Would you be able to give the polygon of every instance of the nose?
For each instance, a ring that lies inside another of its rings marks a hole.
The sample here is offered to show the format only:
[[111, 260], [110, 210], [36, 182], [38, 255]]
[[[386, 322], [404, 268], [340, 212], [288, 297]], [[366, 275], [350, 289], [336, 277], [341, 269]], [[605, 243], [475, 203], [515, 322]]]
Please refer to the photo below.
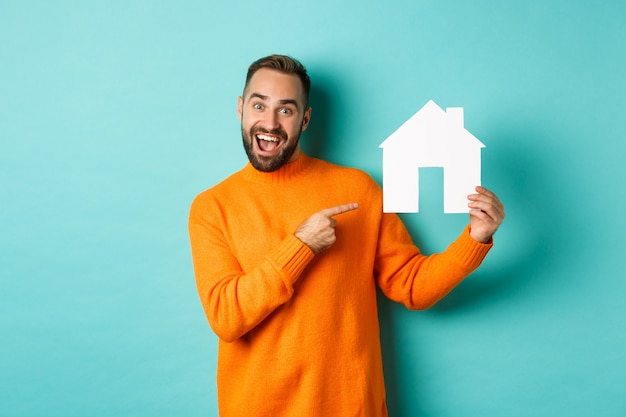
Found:
[[267, 130], [274, 130], [279, 128], [280, 126], [278, 114], [274, 112], [268, 112], [265, 117], [263, 121]]

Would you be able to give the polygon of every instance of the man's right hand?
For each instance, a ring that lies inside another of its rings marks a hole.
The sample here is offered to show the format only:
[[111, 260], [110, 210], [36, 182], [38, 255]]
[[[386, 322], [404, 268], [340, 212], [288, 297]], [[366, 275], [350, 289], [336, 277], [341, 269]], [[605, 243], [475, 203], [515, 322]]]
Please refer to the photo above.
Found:
[[297, 229], [294, 234], [299, 239], [311, 249], [316, 255], [331, 246], [336, 240], [335, 229], [336, 221], [333, 217], [343, 213], [357, 209], [358, 203], [350, 203], [325, 209], [314, 214], [304, 221]]

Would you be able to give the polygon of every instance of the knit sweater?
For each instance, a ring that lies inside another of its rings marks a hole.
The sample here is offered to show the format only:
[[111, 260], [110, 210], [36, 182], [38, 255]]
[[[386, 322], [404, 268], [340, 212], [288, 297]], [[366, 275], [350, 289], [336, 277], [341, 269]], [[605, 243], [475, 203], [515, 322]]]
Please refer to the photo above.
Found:
[[[413, 309], [427, 308], [439, 300], [480, 264], [492, 245], [479, 243], [470, 238], [468, 227], [443, 253], [426, 256], [420, 253], [397, 215], [382, 212], [382, 190], [367, 174], [356, 169], [340, 167], [302, 154], [298, 159], [271, 173], [258, 172], [249, 164], [219, 184], [197, 196], [191, 206], [189, 229], [196, 282], [201, 302], [210, 325], [219, 338], [217, 381], [219, 410], [222, 417], [331, 416], [349, 416], [378, 417], [387, 415], [376, 297], [376, 284], [387, 297]], [[336, 243], [317, 255], [293, 235], [299, 224], [318, 210], [351, 202], [359, 202], [359, 209], [336, 216]]]

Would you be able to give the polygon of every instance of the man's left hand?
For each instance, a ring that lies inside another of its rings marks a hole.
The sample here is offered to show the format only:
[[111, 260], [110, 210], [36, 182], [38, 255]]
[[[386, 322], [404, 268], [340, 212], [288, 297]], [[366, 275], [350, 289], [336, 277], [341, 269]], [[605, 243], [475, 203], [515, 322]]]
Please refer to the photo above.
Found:
[[477, 194], [468, 195], [470, 211], [470, 236], [475, 240], [482, 243], [489, 243], [505, 216], [504, 207], [494, 193], [481, 186], [476, 187]]

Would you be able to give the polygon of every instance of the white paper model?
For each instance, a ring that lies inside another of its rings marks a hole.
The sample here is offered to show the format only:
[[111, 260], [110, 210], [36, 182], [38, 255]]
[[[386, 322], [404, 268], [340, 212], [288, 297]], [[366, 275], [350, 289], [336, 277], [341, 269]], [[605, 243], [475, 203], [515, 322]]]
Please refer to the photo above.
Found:
[[443, 167], [444, 175], [444, 213], [469, 213], [467, 195], [475, 193], [475, 186], [481, 185], [481, 148], [486, 146], [464, 128], [463, 108], [459, 107], [446, 108], [446, 112], [431, 100], [379, 145], [383, 150], [383, 212], [419, 212], [419, 183], [418, 168], [423, 167]]

